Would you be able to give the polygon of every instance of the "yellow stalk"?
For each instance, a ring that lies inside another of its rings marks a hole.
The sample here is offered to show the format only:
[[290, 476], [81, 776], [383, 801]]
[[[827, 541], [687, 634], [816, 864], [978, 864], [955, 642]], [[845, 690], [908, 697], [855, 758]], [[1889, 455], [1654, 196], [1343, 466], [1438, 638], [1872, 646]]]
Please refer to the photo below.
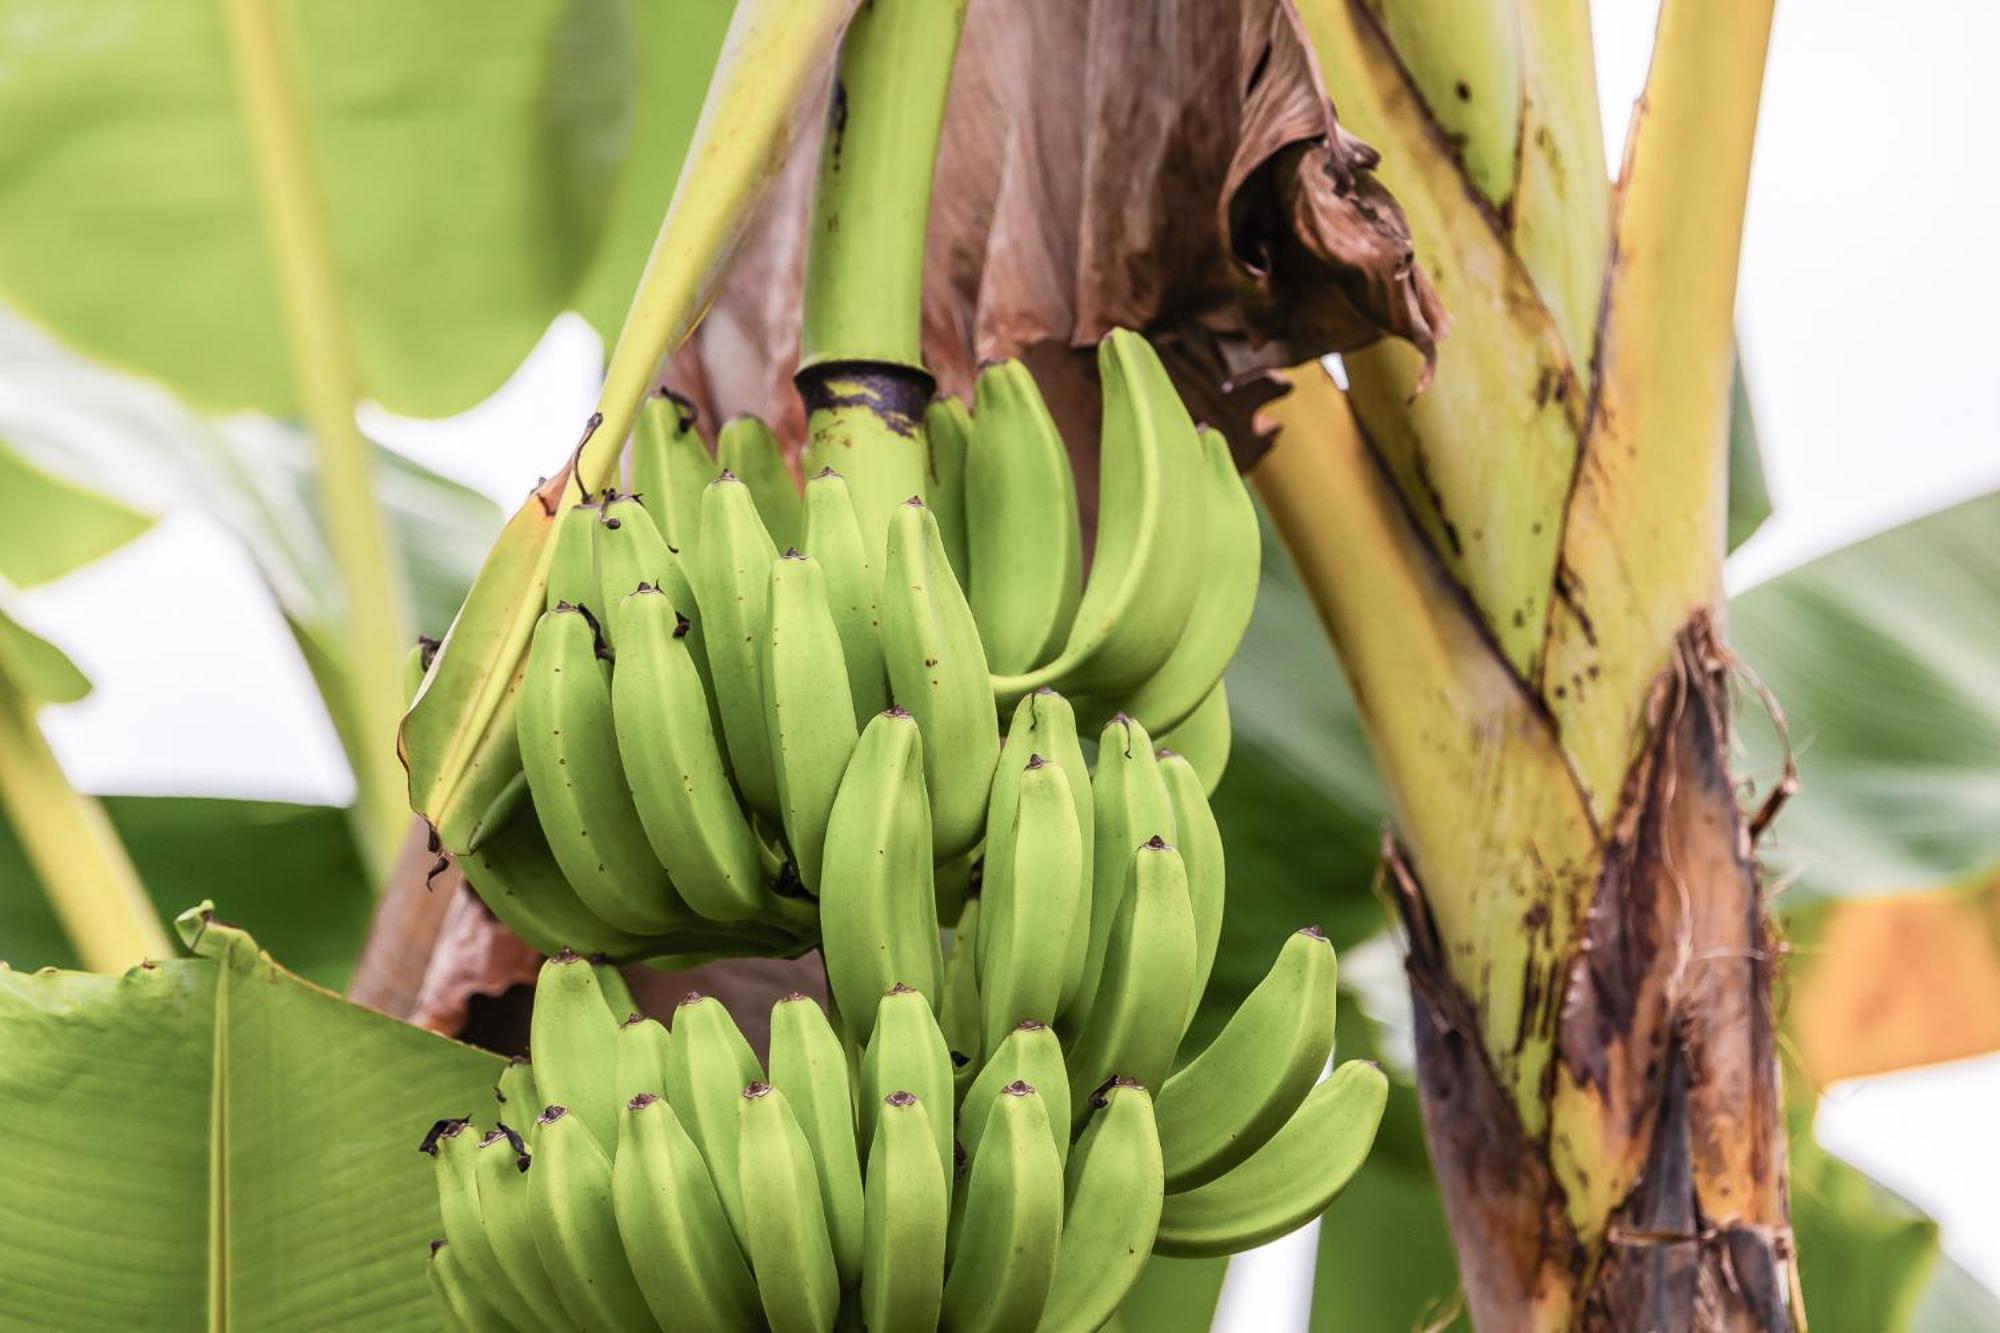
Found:
[[361, 848], [375, 883], [381, 883], [409, 819], [393, 739], [404, 701], [399, 670], [409, 638], [405, 593], [373, 485], [372, 452], [355, 423], [359, 380], [342, 308], [301, 98], [296, 41], [286, 0], [222, 0], [240, 102], [241, 122], [249, 147], [275, 273], [290, 357], [307, 427], [315, 448], [321, 511], [340, 592], [340, 622], [346, 649], [342, 675], [354, 738], [347, 748], [357, 787], [355, 808]]
[[34, 702], [12, 684], [0, 679], [0, 804], [84, 968], [105, 973], [119, 972], [149, 958], [166, 958], [173, 953], [160, 921], [117, 834], [96, 799], [78, 792], [68, 781], [37, 723]]

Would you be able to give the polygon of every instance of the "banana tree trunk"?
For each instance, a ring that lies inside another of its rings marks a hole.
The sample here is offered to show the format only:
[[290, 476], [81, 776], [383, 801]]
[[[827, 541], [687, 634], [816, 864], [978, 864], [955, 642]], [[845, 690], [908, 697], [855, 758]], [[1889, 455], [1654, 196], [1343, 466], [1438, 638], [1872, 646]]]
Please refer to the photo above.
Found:
[[1383, 151], [1382, 178], [1406, 209], [1417, 249], [1455, 322], [1433, 369], [1396, 345], [1348, 357], [1345, 395], [1313, 367], [1271, 411], [1280, 433], [1253, 476], [1339, 650], [1392, 802], [1384, 879], [1406, 936], [1421, 1103], [1471, 1314], [1479, 1329], [1791, 1329], [1797, 1307], [1771, 994], [1776, 951], [1753, 847], [1773, 808], [1744, 812], [1728, 767], [1733, 671], [1720, 611], [1735, 267], [1770, 5], [1669, 0], [1616, 190], [1602, 190], [1584, 0], [1467, 7], [1413, 0], [1301, 0], [1343, 122]]

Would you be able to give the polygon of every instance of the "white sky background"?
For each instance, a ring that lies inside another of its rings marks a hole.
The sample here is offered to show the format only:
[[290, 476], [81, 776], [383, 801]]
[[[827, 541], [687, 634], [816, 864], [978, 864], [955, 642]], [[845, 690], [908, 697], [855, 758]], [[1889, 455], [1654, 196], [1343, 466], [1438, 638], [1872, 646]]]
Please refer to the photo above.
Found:
[[[2000, 6], [1985, 0], [1786, 0], [1780, 4], [1764, 98], [1739, 297], [1743, 351], [1777, 514], [1730, 565], [1731, 586], [1741, 587], [1899, 521], [2000, 486], [2000, 345], [1990, 325], [2000, 300], [2000, 197], [1987, 101], [2000, 51]], [[275, 608], [229, 536], [200, 515], [175, 514], [131, 547], [55, 586], [19, 598], [26, 620], [69, 650], [97, 684], [90, 700], [44, 714], [53, 743], [78, 784], [95, 791], [208, 793], [344, 803], [353, 791], [346, 764]], [[2000, 1288], [2000, 1148], [2000, 1058], [1837, 1087], [1820, 1109], [1820, 1139], [1941, 1218], [1948, 1251]], [[602, 349], [583, 321], [566, 316], [495, 399], [449, 422], [410, 423], [367, 412], [371, 434], [511, 506], [566, 452], [592, 400]], [[1218, 1328], [1303, 1329], [1310, 1234], [1237, 1265]], [[1646, 0], [1595, 0], [1608, 155], [1619, 158], [1628, 106], [1643, 82], [1655, 7]]]

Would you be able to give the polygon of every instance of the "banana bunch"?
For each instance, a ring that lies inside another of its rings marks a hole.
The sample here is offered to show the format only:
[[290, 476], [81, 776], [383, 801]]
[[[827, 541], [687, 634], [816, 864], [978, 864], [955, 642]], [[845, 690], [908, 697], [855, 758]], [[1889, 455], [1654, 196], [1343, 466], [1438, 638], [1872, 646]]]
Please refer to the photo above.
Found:
[[1011, 1039], [1046, 1087], [1020, 1077], [974, 1085], [960, 1102], [944, 1037], [923, 995], [899, 984], [877, 998], [869, 1041], [851, 1053], [817, 1004], [796, 994], [774, 1005], [767, 1070], [717, 1000], [690, 994], [667, 1027], [638, 1015], [616, 1018], [630, 999], [615, 971], [565, 952], [545, 964], [532, 1014], [531, 1062], [509, 1067], [497, 1088], [503, 1119], [484, 1130], [461, 1118], [438, 1121], [421, 1145], [434, 1159], [445, 1237], [432, 1245], [429, 1273], [449, 1327], [478, 1331], [679, 1329], [724, 1330], [1093, 1330], [1112, 1316], [1151, 1251], [1163, 1209], [1165, 1168], [1149, 1094], [1128, 1078], [1108, 1081], [1082, 1108], [1077, 1136], [1054, 1032], [1027, 1024]]
[[[523, 769], [460, 861], [493, 911], [533, 946], [684, 963], [715, 957], [800, 954], [822, 938], [826, 917], [894, 916], [899, 933], [935, 935], [939, 911], [909, 906], [915, 883], [930, 883], [946, 921], [954, 917], [974, 860], [1012, 856], [990, 829], [1001, 748], [1000, 708], [1063, 688], [1088, 721], [1118, 713], [1172, 731], [1211, 787], [1227, 758], [1228, 722], [1220, 676], [1251, 615], [1260, 558], [1256, 513], [1220, 435], [1195, 428], [1146, 341], [1119, 331], [1099, 347], [1105, 399], [1097, 542], [1086, 580], [1069, 456], [1031, 377], [1014, 361], [987, 367], [978, 381], [976, 414], [947, 399], [929, 412], [930, 492], [895, 507], [879, 537], [859, 518], [847, 477], [825, 468], [797, 489], [772, 432], [750, 417], [726, 423], [711, 457], [684, 402], [666, 393], [648, 401], [632, 437], [627, 491], [578, 496], [557, 518], [545, 604], [515, 689], [515, 737]], [[897, 902], [826, 904], [826, 886], [858, 845], [893, 837], [899, 861], [872, 867]], [[871, 982], [902, 978], [935, 999], [941, 966], [934, 943], [875, 958]], [[866, 831], [858, 808], [838, 831], [837, 807], [851, 786], [901, 803], [889, 826]], [[1112, 919], [1074, 947], [1095, 977]], [[923, 839], [911, 841], [908, 793], [923, 796]]]

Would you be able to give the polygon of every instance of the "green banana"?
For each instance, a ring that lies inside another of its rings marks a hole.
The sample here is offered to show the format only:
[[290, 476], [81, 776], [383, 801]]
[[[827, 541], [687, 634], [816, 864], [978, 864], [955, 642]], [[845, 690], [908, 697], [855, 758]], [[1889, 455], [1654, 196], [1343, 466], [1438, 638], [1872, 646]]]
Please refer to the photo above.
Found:
[[[555, 1332], [575, 1328], [575, 1322], [565, 1313], [563, 1300], [550, 1278], [536, 1245], [528, 1173], [533, 1159], [528, 1155], [522, 1135], [503, 1123], [480, 1139], [474, 1163], [482, 1225], [496, 1261], [538, 1328]], [[526, 1123], [532, 1128], [535, 1113], [531, 1112]]]
[[945, 1272], [945, 1252], [950, 1209], [947, 1179], [936, 1154], [929, 1110], [915, 1094], [900, 1089], [884, 1097], [867, 1154], [863, 1263], [861, 1283], [862, 1326], [871, 1333], [929, 1333], [938, 1326]]
[[1162, 748], [1156, 755], [1168, 792], [1175, 832], [1174, 841], [1186, 868], [1196, 944], [1196, 968], [1188, 999], [1190, 1021], [1205, 991], [1213, 968], [1225, 909], [1225, 862], [1223, 841], [1198, 773], [1183, 757]]
[[901, 984], [938, 997], [941, 971], [933, 878], [931, 822], [923, 777], [925, 747], [916, 722], [904, 709], [892, 708], [871, 719], [849, 761], [827, 821], [819, 900], [822, 943], [829, 985], [852, 1041], [867, 1041], [879, 999], [892, 985]]
[[802, 881], [809, 892], [818, 892], [827, 822], [843, 774], [858, 741], [840, 638], [829, 604], [825, 578], [819, 562], [792, 549], [772, 564], [769, 573], [769, 618], [762, 660], [767, 744], [772, 759], [783, 827]]
[[701, 493], [716, 473], [716, 465], [696, 429], [697, 415], [693, 403], [663, 388], [642, 403], [632, 442], [631, 487], [653, 516], [657, 529], [670, 545], [685, 553], [698, 534]]
[[1155, 1110], [1166, 1155], [1167, 1187], [1176, 1192], [1193, 1189], [1225, 1173], [1263, 1146], [1288, 1120], [1313, 1087], [1333, 1050], [1337, 969], [1333, 949], [1315, 926], [1291, 934], [1270, 970], [1204, 1051], [1165, 1081]]
[[588, 604], [596, 609], [601, 634], [615, 651], [619, 645], [616, 633], [617, 610], [638, 587], [669, 588], [679, 581], [678, 559], [654, 525], [654, 521], [636, 496], [607, 493], [600, 510], [596, 536], [597, 594]]
[[[452, 1243], [456, 1268], [473, 1290], [488, 1293], [497, 1311], [519, 1303], [509, 1299], [513, 1287], [488, 1238], [481, 1214], [476, 1164], [480, 1134], [464, 1119], [441, 1121], [424, 1140], [436, 1166], [440, 1211], [447, 1240]], [[528, 1333], [538, 1333], [538, 1325], [524, 1308], [517, 1319], [502, 1312], [502, 1326]]]
[[685, 567], [701, 618], [713, 686], [727, 751], [739, 791], [751, 808], [774, 818], [779, 812], [775, 773], [767, 741], [762, 678], [762, 642], [768, 628], [770, 569], [778, 554], [746, 485], [726, 469], [703, 492], [700, 532]]
[[1051, 1290], [1063, 1222], [1063, 1167], [1055, 1151], [1048, 1108], [1033, 1086], [1019, 1081], [1006, 1086], [994, 1102], [967, 1180], [963, 1221], [943, 1291], [943, 1325], [961, 1333], [1003, 1333], [1036, 1328]]
[[738, 803], [711, 720], [706, 693], [687, 641], [688, 622], [658, 589], [641, 588], [622, 599], [616, 615], [621, 635], [618, 665], [612, 676], [612, 701], [622, 767], [649, 845], [689, 905], [710, 921], [744, 920], [773, 904], [764, 886], [762, 859], [756, 835]]
[[693, 918], [679, 902], [667, 874], [652, 851], [628, 791], [618, 756], [608, 673], [598, 654], [598, 635], [587, 614], [564, 604], [540, 617], [518, 691], [517, 734], [528, 785], [548, 845], [578, 896], [591, 912], [622, 931], [662, 934], [693, 924]]
[[840, 1305], [840, 1283], [809, 1144], [782, 1091], [755, 1080], [742, 1089], [738, 1101], [742, 1151], [738, 1169], [745, 1226], [743, 1234], [766, 1320], [774, 1333], [830, 1333]]
[[537, 1251], [573, 1325], [595, 1332], [654, 1328], [649, 1308], [626, 1259], [614, 1212], [612, 1158], [587, 1129], [561, 1105], [551, 1105], [537, 1121], [534, 1161], [529, 1176], [529, 1202]]
[[978, 376], [976, 414], [965, 465], [965, 522], [969, 574], [962, 580], [992, 672], [1014, 676], [1041, 664], [1060, 650], [1076, 611], [1081, 591], [1081, 533], [1075, 485], [1067, 449], [1029, 372], [1018, 360], [1007, 360], [985, 366]]
[[1204, 794], [1212, 797], [1226, 769], [1231, 746], [1231, 727], [1225, 682], [1218, 680], [1211, 691], [1192, 713], [1169, 732], [1158, 738], [1158, 745], [1179, 754], [1190, 762], [1201, 777]]
[[[552, 611], [561, 605], [597, 607], [599, 596], [596, 559], [597, 521], [601, 505], [596, 498], [586, 496], [570, 504], [557, 517], [553, 553], [545, 593], [545, 610]], [[564, 496], [573, 495], [572, 489], [566, 487]]]
[[1094, 1097], [1092, 1116], [1067, 1165], [1064, 1220], [1051, 1289], [1039, 1328], [1046, 1333], [1093, 1333], [1107, 1323], [1138, 1279], [1152, 1250], [1163, 1204], [1163, 1165], [1161, 1139], [1146, 1089], [1121, 1078]]
[[1195, 960], [1194, 926], [1189, 906], [1186, 873], [1178, 852], [1158, 836], [1141, 845], [1133, 857], [1132, 883], [1111, 934], [1100, 991], [1067, 1054], [1073, 1105], [1080, 1118], [1089, 1094], [1107, 1078], [1123, 1074], [1147, 1086], [1160, 1086], [1169, 1072], [1185, 1029]]
[[676, 1007], [666, 1062], [667, 1098], [707, 1163], [726, 1214], [739, 1241], [744, 1238], [744, 1222], [738, 1180], [737, 1100], [742, 1087], [761, 1078], [763, 1073], [755, 1055], [721, 1001], [692, 992]]
[[1054, 1023], [1070, 974], [1071, 946], [1088, 873], [1073, 797], [1063, 768], [1037, 754], [1031, 755], [1019, 776], [1001, 773], [995, 783], [1017, 782], [1018, 794], [1004, 874], [985, 878], [982, 893], [982, 923], [977, 952], [985, 1052], [991, 1052], [1024, 1018]]
[[926, 498], [936, 515], [947, 557], [962, 587], [969, 580], [971, 568], [967, 550], [966, 477], [967, 456], [975, 422], [965, 404], [954, 396], [935, 399], [925, 411], [928, 458]]
[[1104, 728], [1099, 741], [1097, 763], [1092, 782], [1094, 831], [1090, 897], [1091, 919], [1081, 979], [1073, 994], [1068, 1031], [1081, 1024], [1097, 1000], [1112, 926], [1129, 891], [1134, 850], [1150, 838], [1176, 836], [1170, 795], [1149, 735], [1137, 721], [1120, 715]]
[[551, 957], [540, 969], [530, 1019], [530, 1041], [538, 1097], [568, 1108], [607, 1153], [615, 1149], [620, 1098], [617, 1082], [620, 1017], [605, 1003], [599, 977], [589, 963], [565, 950]]
[[1054, 1031], [1038, 1020], [1023, 1021], [998, 1042], [972, 1082], [961, 1103], [961, 1139], [967, 1155], [976, 1156], [991, 1108], [1005, 1087], [1023, 1081], [1038, 1089], [1043, 1097], [1059, 1158], [1066, 1160], [1070, 1152], [1071, 1098], [1062, 1046]]
[[620, 1097], [628, 1099], [642, 1093], [664, 1096], [666, 1088], [666, 1067], [670, 1041], [668, 1029], [658, 1021], [635, 1012], [620, 1025], [617, 1036], [615, 1086]]
[[755, 1328], [760, 1317], [757, 1288], [729, 1225], [708, 1168], [668, 1102], [647, 1092], [631, 1099], [621, 1113], [618, 1146], [613, 1168], [613, 1209], [626, 1258], [658, 1325], [664, 1329], [682, 1328], [726, 1330]]
[[1202, 542], [1189, 539], [1203, 531], [1202, 444], [1156, 353], [1141, 336], [1122, 329], [1111, 332], [1098, 346], [1098, 365], [1103, 391], [1103, 424], [1099, 448], [1098, 523], [1090, 568], [1067, 640], [1054, 660], [1028, 673], [995, 678], [995, 692], [1008, 701], [1039, 685], [1058, 684], [1075, 693], [1119, 701], [1162, 667], [1173, 653], [1200, 593]]
[[1206, 426], [1201, 429], [1203, 514], [1199, 590], [1178, 641], [1166, 661], [1122, 699], [1121, 710], [1141, 719], [1158, 736], [1186, 721], [1217, 687], [1248, 626], [1255, 603], [1261, 568], [1261, 539], [1256, 509], [1222, 434]]
[[1319, 1215], [1330, 1205], [1367, 1156], [1386, 1104], [1387, 1082], [1379, 1067], [1369, 1062], [1350, 1061], [1319, 1084], [1275, 1136], [1242, 1163], [1202, 1187], [1167, 1196], [1155, 1249], [1171, 1257], [1200, 1257], [1239, 1252], [1285, 1235]]
[[806, 482], [801, 548], [819, 562], [824, 572], [828, 602], [838, 631], [857, 727], [889, 704], [888, 681], [881, 642], [878, 599], [882, 573], [879, 558], [870, 558], [844, 477], [828, 467]]
[[639, 1012], [639, 1007], [618, 964], [603, 955], [591, 955], [587, 959], [596, 978], [606, 1007], [622, 1022]]
[[[882, 1102], [893, 1091], [913, 1092], [927, 1108], [955, 1105], [954, 1063], [927, 1000], [913, 989], [898, 984], [880, 999], [872, 1032], [863, 1051], [860, 1069], [860, 1140], [872, 1143]], [[941, 1114], [931, 1120], [934, 1142], [949, 1192], [956, 1165], [952, 1117]]]
[[[1083, 863], [1087, 871], [1093, 867], [1095, 828], [1093, 784], [1077, 735], [1075, 713], [1066, 698], [1046, 686], [1024, 695], [1014, 710], [989, 800], [986, 832], [984, 882], [1008, 881], [1019, 782], [1003, 780], [1007, 774], [1021, 775], [1032, 754], [1054, 761], [1066, 776], [1075, 810]], [[1059, 1010], [1068, 1010], [1081, 983], [1089, 949], [1092, 890], [1087, 880], [1076, 902], [1074, 923], [1067, 933], [1069, 946]]]
[[856, 1115], [847, 1054], [818, 1003], [795, 992], [777, 1001], [770, 1014], [769, 1081], [784, 1094], [811, 1148], [828, 1233], [843, 1288], [855, 1290], [861, 1281], [864, 1237], [863, 1187], [856, 1135]]
[[551, 852], [535, 811], [524, 801], [489, 830], [477, 848], [457, 859], [468, 880], [497, 917], [533, 948], [549, 955], [567, 947], [632, 959], [657, 951], [655, 937], [624, 932], [595, 916], [579, 898]]
[[532, 1065], [526, 1058], [516, 1056], [502, 1071], [495, 1086], [495, 1097], [501, 1118], [512, 1117], [524, 1124], [529, 1124], [547, 1102], [539, 1093]]
[[773, 432], [755, 416], [739, 416], [724, 423], [717, 437], [717, 463], [741, 479], [749, 490], [763, 524], [779, 551], [799, 544], [801, 528], [801, 499]]
[[943, 552], [935, 518], [919, 500], [897, 506], [889, 521], [881, 617], [884, 654], [894, 699], [916, 717], [923, 738], [935, 860], [942, 861], [967, 851], [979, 840], [999, 747], [997, 715], [978, 629]]
[[951, 937], [950, 952], [944, 957], [938, 1022], [960, 1071], [958, 1081], [962, 1090], [978, 1072], [977, 1054], [982, 1043], [982, 1024], [975, 960], [981, 900], [975, 897], [966, 902]]
[[458, 1252], [452, 1249], [446, 1239], [431, 1240], [427, 1272], [431, 1287], [447, 1328], [453, 1333], [488, 1333], [492, 1330], [513, 1327], [503, 1322], [494, 1322], [498, 1317], [476, 1294], [474, 1280], [460, 1268]]

